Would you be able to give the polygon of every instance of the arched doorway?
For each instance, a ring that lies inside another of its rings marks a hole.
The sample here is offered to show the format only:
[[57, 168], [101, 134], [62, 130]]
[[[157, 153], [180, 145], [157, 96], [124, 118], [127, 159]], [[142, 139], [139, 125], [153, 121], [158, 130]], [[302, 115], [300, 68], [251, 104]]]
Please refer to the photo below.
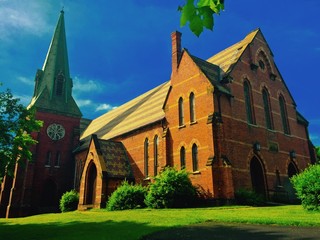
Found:
[[290, 178], [299, 173], [298, 169], [295, 163], [291, 161], [288, 166], [288, 177]]
[[55, 182], [51, 179], [47, 179], [44, 183], [41, 197], [40, 210], [40, 212], [54, 212], [58, 210], [57, 188], [57, 186]]
[[265, 173], [263, 164], [260, 161], [257, 157], [253, 157], [250, 163], [250, 170], [252, 185], [253, 191], [254, 191], [259, 194], [260, 194], [265, 197], [266, 197], [266, 192]]
[[96, 195], [96, 186], [97, 170], [95, 164], [92, 162], [91, 162], [88, 168], [86, 179], [86, 183], [85, 200], [85, 204], [89, 205], [90, 204], [94, 204]]

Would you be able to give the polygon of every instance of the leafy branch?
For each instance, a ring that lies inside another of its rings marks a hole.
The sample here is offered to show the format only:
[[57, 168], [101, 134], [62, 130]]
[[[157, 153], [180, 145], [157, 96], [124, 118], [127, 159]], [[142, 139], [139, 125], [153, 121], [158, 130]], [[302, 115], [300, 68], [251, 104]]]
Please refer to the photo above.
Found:
[[184, 0], [187, 2], [183, 6], [179, 6], [178, 9], [181, 13], [180, 23], [181, 27], [185, 26], [189, 21], [189, 28], [195, 35], [199, 37], [202, 32], [203, 32], [204, 28], [211, 30], [213, 30], [214, 22], [214, 14], [219, 15], [222, 10], [224, 10], [224, 0], [196, 0], [196, 5], [194, 0]]

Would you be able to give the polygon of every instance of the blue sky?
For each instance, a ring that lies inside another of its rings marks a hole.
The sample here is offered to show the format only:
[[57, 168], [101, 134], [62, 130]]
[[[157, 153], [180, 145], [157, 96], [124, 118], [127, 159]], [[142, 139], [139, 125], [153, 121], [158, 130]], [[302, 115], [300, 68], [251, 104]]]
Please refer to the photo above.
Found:
[[175, 30], [182, 32], [182, 46], [188, 49], [192, 54], [205, 59], [244, 38], [249, 32], [260, 27], [274, 54], [274, 59], [296, 102], [298, 111], [304, 115], [310, 123], [309, 130], [314, 145], [320, 146], [320, 78], [318, 73], [320, 58], [320, 18], [318, 14], [320, 7], [320, 0], [286, 0], [274, 2], [265, 0], [246, 0], [236, 1], [226, 0], [224, 13], [215, 18], [214, 32], [206, 31], [199, 38], [193, 35], [187, 27], [180, 28], [177, 7], [185, 0], [126, 0], [120, 1], [90, 0], [56, 0], [52, 1], [36, 0], [0, 0], [0, 81], [27, 105], [32, 98], [35, 72], [42, 67], [60, 11], [64, 7], [71, 76], [74, 82], [73, 94], [85, 117], [94, 118], [119, 105], [168, 80], [171, 73], [171, 44], [170, 33]]

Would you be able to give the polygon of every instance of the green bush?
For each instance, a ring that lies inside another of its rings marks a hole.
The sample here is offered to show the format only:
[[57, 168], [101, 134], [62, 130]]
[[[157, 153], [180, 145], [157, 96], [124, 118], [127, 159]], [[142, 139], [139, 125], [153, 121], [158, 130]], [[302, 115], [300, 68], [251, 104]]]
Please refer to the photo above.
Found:
[[253, 191], [245, 189], [240, 189], [235, 192], [235, 199], [237, 204], [240, 205], [258, 206], [262, 206], [265, 204], [263, 196]]
[[296, 191], [297, 196], [301, 201], [303, 207], [308, 210], [315, 210], [319, 211], [320, 209], [320, 164], [315, 164], [317, 165], [310, 165], [309, 167], [299, 174], [294, 176], [290, 179]]
[[147, 189], [141, 185], [134, 185], [130, 184], [126, 181], [124, 181], [121, 186], [118, 187], [112, 194], [109, 198], [107, 204], [107, 209], [111, 211], [116, 210], [133, 209], [138, 208], [142, 208], [146, 206], [144, 202], [145, 196], [147, 192]]
[[65, 212], [72, 211], [76, 210], [79, 202], [79, 195], [74, 189], [63, 194], [60, 200], [60, 204], [59, 205], [61, 212]]
[[176, 169], [168, 167], [162, 173], [155, 177], [154, 182], [150, 184], [150, 187], [145, 202], [149, 208], [165, 208], [182, 207], [186, 207], [190, 206], [194, 202], [196, 195], [196, 190], [189, 179], [188, 174], [185, 170], [177, 171]]

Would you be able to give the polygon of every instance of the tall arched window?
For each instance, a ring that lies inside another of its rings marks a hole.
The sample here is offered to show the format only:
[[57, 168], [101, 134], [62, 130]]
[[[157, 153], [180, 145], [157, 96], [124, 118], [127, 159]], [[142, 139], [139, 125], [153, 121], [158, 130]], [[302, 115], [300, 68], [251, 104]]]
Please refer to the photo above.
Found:
[[290, 134], [290, 130], [289, 125], [287, 113], [286, 104], [284, 97], [281, 94], [279, 97], [280, 112], [282, 124], [284, 133], [286, 134]]
[[185, 148], [183, 147], [181, 147], [180, 152], [180, 159], [181, 169], [184, 169], [186, 166], [185, 152]]
[[158, 168], [158, 138], [157, 134], [154, 138], [154, 176], [156, 176], [158, 172], [157, 170]]
[[60, 154], [59, 150], [56, 154], [55, 162], [54, 165], [55, 167], [59, 167], [60, 165], [61, 152]]
[[273, 129], [273, 122], [271, 109], [270, 100], [269, 94], [266, 88], [265, 87], [262, 91], [263, 101], [265, 114], [266, 126], [269, 129]]
[[52, 152], [48, 151], [46, 157], [45, 167], [46, 166], [51, 166], [51, 153]]
[[149, 158], [148, 154], [149, 142], [147, 137], [144, 142], [144, 174], [147, 179], [148, 175], [148, 159], [149, 161], [148, 157]]
[[56, 80], [56, 94], [57, 96], [61, 96], [63, 92], [64, 80], [64, 75], [61, 73], [59, 73]]
[[243, 85], [244, 86], [244, 90], [245, 104], [247, 116], [247, 122], [251, 124], [255, 124], [254, 114], [253, 107], [253, 103], [252, 96], [251, 87], [248, 81], [246, 80]]
[[192, 92], [189, 97], [190, 113], [190, 122], [192, 123], [196, 121], [195, 108], [195, 96], [193, 92]]
[[178, 104], [179, 118], [179, 126], [183, 126], [184, 124], [184, 113], [183, 98], [181, 97], [180, 96]]
[[194, 173], [196, 171], [198, 171], [198, 148], [196, 144], [193, 144], [192, 149], [192, 159], [193, 169]]

